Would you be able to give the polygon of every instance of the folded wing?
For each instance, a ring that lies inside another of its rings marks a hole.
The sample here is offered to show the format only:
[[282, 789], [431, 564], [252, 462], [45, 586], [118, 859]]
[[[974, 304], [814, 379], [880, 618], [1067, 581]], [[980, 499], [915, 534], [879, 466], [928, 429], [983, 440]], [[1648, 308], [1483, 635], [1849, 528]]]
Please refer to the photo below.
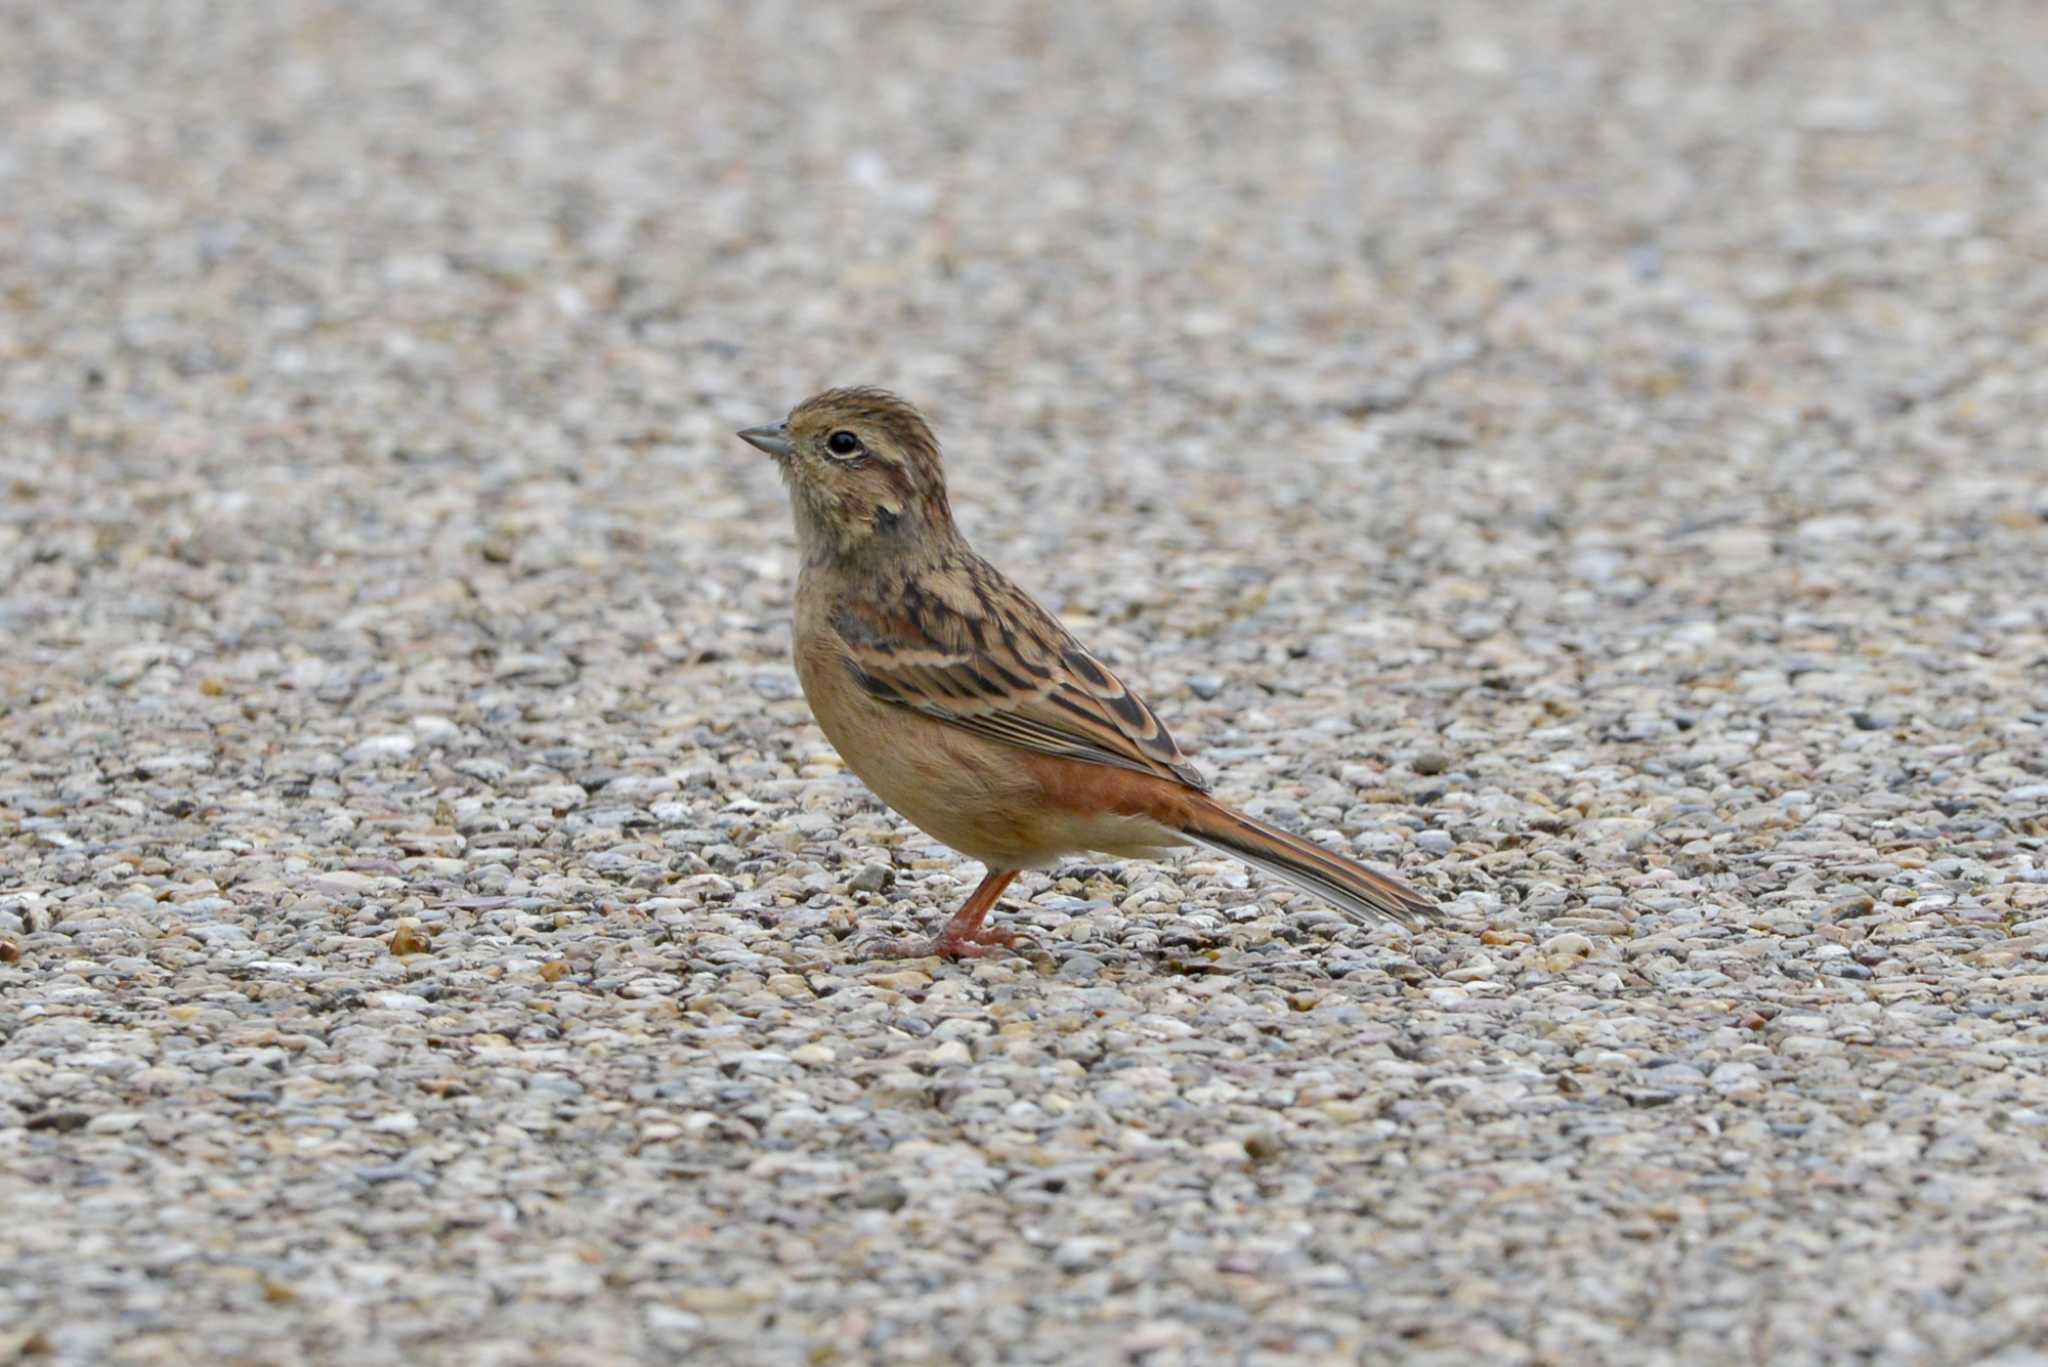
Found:
[[849, 669], [869, 695], [1027, 750], [1153, 774], [1204, 792], [1209, 786], [1150, 708], [1021, 590], [972, 553], [963, 553], [938, 568], [890, 582], [839, 609], [832, 623], [846, 647]]

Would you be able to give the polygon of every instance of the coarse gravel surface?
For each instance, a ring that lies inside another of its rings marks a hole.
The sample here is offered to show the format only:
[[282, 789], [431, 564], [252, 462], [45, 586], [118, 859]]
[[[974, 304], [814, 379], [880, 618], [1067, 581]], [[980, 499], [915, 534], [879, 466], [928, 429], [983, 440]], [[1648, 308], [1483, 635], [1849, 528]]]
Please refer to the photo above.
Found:
[[[2033, 3], [921, 5], [21, 4], [0, 25], [0, 1363], [1769, 1363], [2048, 1362], [2048, 6]], [[934, 414], [965, 529], [1147, 695], [1228, 799], [1396, 870], [1444, 902], [1438, 928], [1359, 928], [1228, 861], [1076, 864], [1019, 881], [1002, 913], [1035, 947], [970, 965], [870, 958], [865, 937], [933, 928], [980, 875], [872, 802], [811, 725], [788, 659], [793, 539], [774, 470], [729, 435], [830, 383], [886, 383]]]

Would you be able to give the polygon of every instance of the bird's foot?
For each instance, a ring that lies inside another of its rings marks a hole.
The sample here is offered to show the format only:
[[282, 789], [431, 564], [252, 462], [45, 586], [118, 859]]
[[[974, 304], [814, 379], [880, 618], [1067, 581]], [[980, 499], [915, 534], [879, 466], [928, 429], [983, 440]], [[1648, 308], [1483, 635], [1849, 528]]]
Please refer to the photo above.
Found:
[[1002, 891], [1018, 875], [1016, 870], [991, 869], [966, 902], [948, 921], [938, 935], [929, 940], [893, 940], [885, 942], [876, 951], [881, 957], [959, 959], [984, 957], [993, 949], [1009, 949], [1018, 943], [1019, 938], [1015, 933], [985, 925], [985, 921]]
[[967, 930], [957, 930], [950, 925], [931, 941], [932, 951], [942, 957], [974, 958], [986, 955], [990, 949], [1013, 949], [1020, 941], [1021, 937], [1013, 931], [983, 924]]
[[984, 957], [993, 950], [1014, 948], [1021, 940], [1015, 932], [990, 926], [977, 926], [971, 929], [957, 930], [950, 924], [931, 938], [894, 939], [883, 942], [874, 949], [878, 957], [905, 958], [938, 957], [944, 959], [966, 959]]

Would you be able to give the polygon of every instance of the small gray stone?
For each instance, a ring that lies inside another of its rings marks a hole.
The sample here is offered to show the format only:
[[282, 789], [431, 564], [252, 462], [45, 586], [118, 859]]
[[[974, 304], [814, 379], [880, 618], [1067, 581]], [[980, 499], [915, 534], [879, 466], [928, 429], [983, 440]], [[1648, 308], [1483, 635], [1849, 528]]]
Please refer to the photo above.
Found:
[[902, 1209], [908, 1200], [908, 1191], [902, 1183], [891, 1177], [877, 1177], [862, 1182], [852, 1195], [852, 1203], [858, 1208], [894, 1212]]
[[859, 893], [882, 893], [895, 885], [895, 871], [888, 864], [872, 863], [863, 867], [847, 881], [847, 891]]

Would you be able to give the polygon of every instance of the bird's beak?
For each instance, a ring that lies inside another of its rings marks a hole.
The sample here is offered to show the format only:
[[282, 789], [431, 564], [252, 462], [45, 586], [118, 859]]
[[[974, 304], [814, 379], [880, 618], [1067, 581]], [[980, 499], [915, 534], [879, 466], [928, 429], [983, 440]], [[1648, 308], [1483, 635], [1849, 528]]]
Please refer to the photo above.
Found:
[[760, 426], [739, 430], [736, 435], [749, 444], [766, 453], [779, 459], [787, 459], [793, 452], [793, 447], [788, 435], [787, 422], [777, 424]]

